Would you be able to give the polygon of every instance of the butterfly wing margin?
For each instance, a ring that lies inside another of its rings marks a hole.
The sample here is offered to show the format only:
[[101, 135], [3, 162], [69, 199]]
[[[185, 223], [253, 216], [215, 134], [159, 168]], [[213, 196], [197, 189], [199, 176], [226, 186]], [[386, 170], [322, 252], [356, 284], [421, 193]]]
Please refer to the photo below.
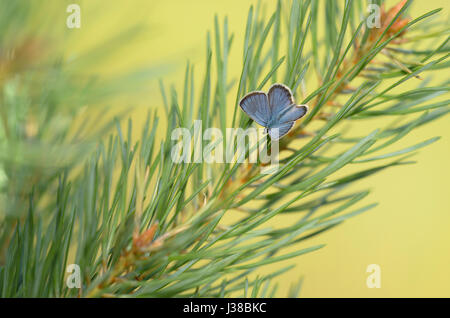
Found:
[[240, 101], [239, 104], [241, 108], [249, 117], [260, 125], [267, 127], [267, 125], [271, 116], [271, 111], [269, 107], [269, 102], [267, 94], [263, 92], [255, 91], [257, 92], [252, 92], [243, 97]]
[[268, 129], [268, 133], [271, 139], [274, 140], [278, 140], [287, 134], [291, 129], [294, 125], [295, 122], [293, 121], [291, 122], [289, 122], [281, 124], [275, 127], [270, 128]]

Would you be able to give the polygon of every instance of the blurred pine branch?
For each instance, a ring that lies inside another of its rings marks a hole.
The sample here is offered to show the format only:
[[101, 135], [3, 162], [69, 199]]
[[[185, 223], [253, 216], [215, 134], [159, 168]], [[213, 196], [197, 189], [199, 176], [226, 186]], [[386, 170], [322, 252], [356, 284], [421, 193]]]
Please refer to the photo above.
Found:
[[[381, 28], [366, 27], [367, 3], [362, 1], [328, 2], [294, 0], [290, 5], [280, 1], [272, 15], [264, 16], [263, 3], [249, 10], [245, 34], [242, 68], [238, 81], [231, 80], [227, 61], [233, 42], [226, 19], [215, 18], [215, 30], [207, 35], [205, 66], [201, 88], [194, 85], [194, 67], [188, 63], [182, 95], [173, 87], [169, 90], [160, 82], [165, 108], [163, 123], [167, 124], [165, 136], [157, 136], [160, 114], [156, 111], [149, 114], [138, 141], [132, 139], [133, 123], [130, 119], [125, 130], [120, 120], [116, 121], [116, 133], [106, 136], [102, 128], [95, 137], [101, 137], [92, 153], [82, 159], [86, 142], [96, 138], [68, 137], [72, 119], [90, 96], [64, 72], [63, 64], [52, 65], [37, 72], [38, 80], [30, 80], [33, 69], [29, 64], [36, 45], [32, 40], [14, 44], [16, 52], [25, 51], [12, 60], [4, 53], [2, 57], [2, 88], [0, 137], [1, 234], [0, 295], [4, 297], [225, 297], [231, 295], [250, 297], [275, 296], [277, 289], [275, 278], [293, 267], [289, 266], [263, 276], [259, 270], [264, 265], [280, 262], [320, 249], [324, 245], [308, 246], [305, 241], [376, 205], [363, 203], [369, 190], [349, 191], [349, 186], [387, 168], [412, 163], [409, 158], [419, 149], [438, 139], [429, 138], [403, 149], [387, 150], [411, 131], [448, 113], [448, 81], [431, 83], [433, 71], [448, 68], [449, 47], [446, 22], [426, 23], [440, 12], [440, 8], [416, 18], [408, 18], [406, 13], [412, 1], [403, 1], [389, 10], [381, 6]], [[287, 136], [281, 140], [282, 159], [280, 169], [272, 175], [261, 174], [261, 164], [240, 164], [174, 163], [169, 159], [172, 147], [171, 132], [178, 127], [188, 127], [192, 132], [194, 119], [202, 119], [203, 131], [208, 127], [247, 127], [252, 124], [239, 110], [236, 102], [249, 91], [262, 89], [280, 80], [293, 89], [297, 101], [311, 106], [307, 117]], [[357, 137], [342, 126], [364, 120], [382, 120], [391, 116], [404, 119]], [[65, 281], [66, 265], [76, 263], [82, 270], [81, 290], [67, 288]], [[296, 222], [274, 229], [270, 220], [286, 213], [298, 216]], [[289, 296], [297, 297], [302, 283], [301, 279], [289, 292]], [[403, 87], [407, 81], [416, 85], [412, 89]], [[67, 91], [81, 90], [68, 99]], [[233, 215], [233, 221], [224, 221], [225, 215]], [[231, 108], [233, 112], [232, 121], [226, 117]], [[31, 105], [40, 105], [33, 112]]]

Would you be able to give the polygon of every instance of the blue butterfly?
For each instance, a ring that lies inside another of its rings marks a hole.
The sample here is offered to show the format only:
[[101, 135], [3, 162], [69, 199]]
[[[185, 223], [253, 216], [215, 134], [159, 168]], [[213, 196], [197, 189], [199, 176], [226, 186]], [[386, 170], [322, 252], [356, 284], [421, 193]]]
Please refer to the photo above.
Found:
[[273, 84], [270, 88], [267, 94], [261, 91], [255, 91], [248, 94], [241, 99], [239, 104], [243, 111], [253, 120], [260, 125], [265, 127], [268, 134], [272, 140], [278, 140], [288, 133], [294, 125], [295, 121], [299, 119], [305, 115], [308, 109], [308, 105], [296, 105], [294, 102], [293, 96], [290, 89], [286, 86], [282, 84]]

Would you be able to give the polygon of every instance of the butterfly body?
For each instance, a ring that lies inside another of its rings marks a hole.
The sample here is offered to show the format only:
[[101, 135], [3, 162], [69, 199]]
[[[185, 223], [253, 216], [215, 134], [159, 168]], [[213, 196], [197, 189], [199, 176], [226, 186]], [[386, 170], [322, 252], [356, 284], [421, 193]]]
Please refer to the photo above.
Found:
[[307, 105], [296, 105], [294, 102], [293, 96], [289, 88], [282, 84], [273, 84], [270, 88], [267, 94], [265, 92], [259, 91], [252, 92], [243, 97], [239, 103], [242, 110], [252, 119], [260, 125], [265, 127], [266, 131], [273, 140], [278, 140], [288, 133], [294, 125], [295, 121], [299, 119], [305, 115], [308, 109]]

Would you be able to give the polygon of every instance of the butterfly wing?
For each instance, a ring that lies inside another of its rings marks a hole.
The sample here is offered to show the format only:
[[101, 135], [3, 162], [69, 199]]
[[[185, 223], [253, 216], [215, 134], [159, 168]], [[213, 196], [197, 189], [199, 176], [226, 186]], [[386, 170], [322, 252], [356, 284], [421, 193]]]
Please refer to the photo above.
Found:
[[271, 119], [275, 124], [279, 124], [291, 121], [295, 121], [302, 117], [306, 114], [307, 109], [307, 105], [295, 105], [293, 96], [290, 90], [287, 86], [280, 84], [275, 84], [270, 87], [268, 94], [269, 103], [272, 113], [275, 118]]
[[269, 134], [272, 139], [276, 140], [286, 135], [293, 126], [296, 120], [297, 120], [305, 115], [308, 109], [307, 105], [295, 105], [292, 93], [288, 87], [282, 84], [273, 84], [269, 90], [268, 94], [269, 104], [273, 115], [271, 129], [269, 129]]
[[280, 115], [279, 119], [278, 119], [280, 123], [295, 121], [299, 119], [305, 115], [308, 109], [308, 105], [291, 105], [281, 114]]
[[269, 104], [273, 114], [280, 114], [286, 111], [289, 107], [289, 106], [294, 104], [293, 96], [290, 90], [287, 86], [280, 84], [274, 84], [269, 88], [268, 94]]
[[284, 123], [274, 127], [272, 127], [268, 129], [268, 133], [271, 139], [274, 140], [278, 140], [287, 134], [293, 126], [294, 125], [294, 121], [290, 122]]
[[239, 104], [243, 111], [252, 119], [260, 125], [267, 127], [269, 120], [271, 116], [271, 111], [269, 107], [268, 95], [263, 92], [252, 92], [243, 97], [240, 101]]

